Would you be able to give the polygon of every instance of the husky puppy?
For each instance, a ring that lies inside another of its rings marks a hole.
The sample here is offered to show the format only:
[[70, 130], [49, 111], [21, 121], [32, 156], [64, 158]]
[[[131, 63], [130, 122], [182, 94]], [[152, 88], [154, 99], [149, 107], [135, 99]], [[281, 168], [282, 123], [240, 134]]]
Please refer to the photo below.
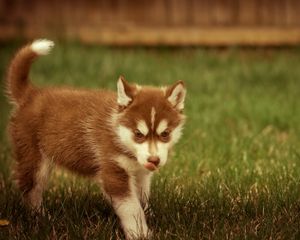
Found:
[[16, 162], [14, 176], [26, 202], [36, 209], [40, 208], [42, 200], [42, 194], [53, 165], [55, 164], [76, 173], [90, 178], [100, 185], [104, 194], [111, 203], [121, 222], [126, 238], [149, 237], [149, 233], [143, 208], [147, 206], [150, 190], [150, 183], [153, 172], [164, 165], [167, 160], [169, 151], [180, 138], [185, 118], [183, 112], [186, 90], [183, 82], [179, 81], [171, 86], [160, 88], [130, 84], [121, 76], [117, 82], [117, 92], [106, 90], [83, 90], [68, 88], [40, 88], [33, 85], [29, 79], [29, 73], [32, 63], [38, 56], [48, 54], [54, 45], [53, 41], [45, 40], [36, 40], [18, 51], [9, 66], [7, 78], [7, 90], [8, 96], [14, 107], [10, 120], [8, 130]]

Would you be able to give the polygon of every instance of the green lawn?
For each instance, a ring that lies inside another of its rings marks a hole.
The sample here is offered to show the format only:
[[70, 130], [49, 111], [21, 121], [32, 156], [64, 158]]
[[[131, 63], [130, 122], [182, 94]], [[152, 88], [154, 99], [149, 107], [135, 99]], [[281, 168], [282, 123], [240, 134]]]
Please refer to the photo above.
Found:
[[[182, 78], [186, 83], [188, 91], [186, 105], [187, 123], [182, 138], [169, 162], [155, 177], [153, 182], [150, 209], [147, 213], [148, 222], [154, 233], [154, 239], [300, 239], [300, 49], [246, 49], [208, 50], [195, 48], [185, 49], [170, 49], [166, 48], [154, 49], [116, 49], [91, 46], [84, 46], [74, 43], [58, 43], [51, 55], [42, 58], [35, 64], [31, 75], [35, 83], [41, 86], [52, 85], [69, 85], [79, 87], [97, 88], [101, 87], [114, 89], [119, 75], [123, 73], [128, 80], [142, 84], [165, 85]], [[5, 130], [10, 108], [2, 92], [0, 98], [0, 219], [10, 220], [10, 225], [0, 227], [0, 239], [115, 239], [123, 236], [118, 221], [111, 208], [104, 200], [99, 189], [88, 181], [67, 175], [59, 171], [53, 174], [47, 191], [44, 196], [44, 205], [46, 210], [44, 214], [32, 214], [21, 204], [20, 195], [10, 179], [10, 168], [13, 163]], [[0, 75], [4, 76], [6, 67], [13, 53], [20, 44], [0, 44]]]

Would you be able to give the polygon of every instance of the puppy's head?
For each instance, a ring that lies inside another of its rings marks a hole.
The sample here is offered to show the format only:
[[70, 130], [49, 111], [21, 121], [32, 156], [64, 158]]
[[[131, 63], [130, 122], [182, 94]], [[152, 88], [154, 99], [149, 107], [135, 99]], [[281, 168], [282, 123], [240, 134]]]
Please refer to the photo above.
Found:
[[179, 81], [170, 86], [161, 88], [149, 87], [143, 87], [136, 85], [130, 84], [121, 76], [118, 81], [117, 88], [117, 100], [119, 108], [117, 127], [117, 133], [120, 143], [134, 155], [138, 162], [148, 170], [153, 171], [166, 163], [170, 149], [180, 138], [185, 118], [182, 112], [184, 107], [184, 103], [186, 91], [183, 81]]

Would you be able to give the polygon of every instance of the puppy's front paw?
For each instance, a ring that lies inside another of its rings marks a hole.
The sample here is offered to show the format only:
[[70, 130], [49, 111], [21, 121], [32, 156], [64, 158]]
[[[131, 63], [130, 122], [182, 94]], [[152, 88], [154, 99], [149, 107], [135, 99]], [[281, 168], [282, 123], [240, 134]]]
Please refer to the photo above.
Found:
[[152, 239], [153, 235], [153, 231], [149, 230], [150, 229], [146, 229], [142, 232], [136, 233], [125, 233], [126, 236], [126, 240], [134, 240], [141, 239], [143, 240], [150, 239], [148, 240]]

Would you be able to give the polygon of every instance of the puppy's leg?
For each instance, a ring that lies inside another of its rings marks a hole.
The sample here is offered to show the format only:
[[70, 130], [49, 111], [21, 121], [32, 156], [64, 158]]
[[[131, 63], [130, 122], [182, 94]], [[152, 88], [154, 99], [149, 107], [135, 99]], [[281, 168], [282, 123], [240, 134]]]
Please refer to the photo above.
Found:
[[148, 233], [148, 227], [146, 222], [145, 215], [140, 202], [139, 198], [137, 194], [137, 190], [134, 181], [135, 179], [127, 174], [123, 169], [117, 166], [111, 165], [109, 169], [103, 169], [102, 176], [101, 175], [102, 186], [106, 196], [111, 203], [114, 209], [120, 220], [125, 234], [127, 239], [133, 239], [141, 237], [147, 237]]
[[15, 177], [18, 185], [23, 195], [25, 202], [29, 204], [33, 209], [39, 209], [42, 201], [42, 195], [45, 185], [47, 182], [50, 172], [50, 163], [39, 151], [35, 151], [35, 149], [31, 149], [27, 151], [20, 151], [20, 148], [17, 153], [17, 161], [15, 171]]
[[39, 209], [41, 205], [43, 192], [46, 187], [52, 167], [52, 165], [51, 161], [44, 156], [44, 154], [42, 154], [42, 158], [38, 166], [37, 165], [37, 170], [35, 176], [35, 184], [31, 190], [28, 195], [28, 199], [32, 207], [36, 209]]
[[116, 197], [112, 197], [112, 203], [116, 213], [120, 219], [123, 229], [127, 239], [132, 239], [143, 237], [147, 237], [148, 233], [148, 227], [146, 221], [144, 212], [140, 204], [139, 199], [135, 196], [131, 195], [123, 198]]
[[144, 209], [147, 209], [148, 207], [148, 203], [150, 195], [150, 189], [151, 183], [152, 173], [146, 172], [141, 172], [137, 174], [136, 178], [136, 182], [137, 194]]

